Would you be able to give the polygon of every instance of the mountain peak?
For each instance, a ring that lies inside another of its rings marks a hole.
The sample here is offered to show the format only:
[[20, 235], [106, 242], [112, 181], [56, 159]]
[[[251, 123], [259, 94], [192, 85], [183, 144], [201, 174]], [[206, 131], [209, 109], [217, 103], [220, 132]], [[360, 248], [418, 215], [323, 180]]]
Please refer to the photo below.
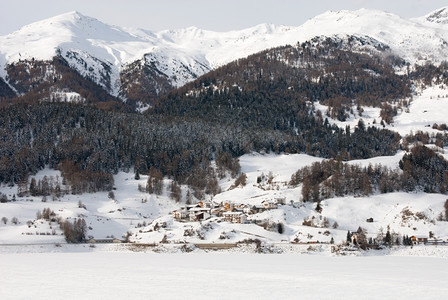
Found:
[[426, 21], [433, 23], [440, 24], [448, 24], [448, 5], [447, 7], [443, 7], [434, 11], [430, 13], [424, 17]]
[[71, 17], [79, 19], [84, 18], [86, 18], [86, 16], [79, 12], [80, 11], [75, 10], [73, 11], [72, 11], [55, 16], [54, 18], [61, 17]]
[[101, 23], [101, 22], [94, 18], [84, 15], [78, 11], [74, 10], [76, 11], [72, 11], [54, 16], [28, 25], [22, 28], [32, 27], [38, 25], [48, 24], [51, 25], [64, 25], [80, 23], [91, 22], [97, 22]]
[[[270, 48], [307, 41], [319, 36], [331, 37], [336, 36], [366, 36], [388, 47], [392, 53], [411, 63], [425, 63], [429, 61], [437, 63], [445, 59], [448, 54], [448, 32], [444, 27], [448, 22], [448, 6], [437, 10], [424, 17], [413, 20], [404, 19], [394, 14], [372, 9], [329, 11], [315, 17], [298, 27], [277, 25], [264, 23], [249, 28], [224, 32], [209, 31], [192, 26], [184, 29], [166, 30], [155, 33], [142, 29], [129, 29], [106, 24], [94, 18], [85, 15], [78, 11], [69, 12], [25, 26], [13, 33], [6, 36], [0, 36], [0, 75], [4, 74], [4, 67], [9, 63], [26, 59], [50, 60], [55, 54], [61, 54], [82, 74], [102, 68], [110, 69], [114, 86], [119, 86], [120, 71], [127, 65], [148, 55], [154, 58], [167, 73], [169, 78], [176, 75], [175, 71], [179, 66], [199, 70], [193, 75], [198, 76], [207, 70], [223, 65], [233, 60]], [[185, 75], [189, 80], [195, 76]]]

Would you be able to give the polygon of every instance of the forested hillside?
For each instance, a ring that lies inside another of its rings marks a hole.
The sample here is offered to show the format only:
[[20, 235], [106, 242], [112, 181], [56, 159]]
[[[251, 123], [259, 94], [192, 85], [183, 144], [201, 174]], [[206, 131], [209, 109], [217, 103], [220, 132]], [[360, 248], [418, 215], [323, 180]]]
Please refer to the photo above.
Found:
[[[21, 102], [35, 103], [44, 101], [47, 102], [70, 102], [95, 103], [100, 107], [105, 108], [109, 107], [114, 110], [131, 110], [123, 105], [117, 98], [112, 96], [100, 86], [94, 82], [88, 77], [82, 76], [75, 70], [70, 67], [65, 59], [60, 56], [55, 56], [51, 61], [25, 60], [8, 65], [7, 69], [8, 79], [11, 86], [16, 92], [6, 85], [2, 89], [0, 106]], [[66, 95], [70, 93], [76, 95], [70, 99]]]
[[344, 38], [334, 38], [318, 37], [300, 44], [271, 49], [233, 62], [206, 74], [196, 81], [176, 91], [160, 102], [155, 111], [181, 115], [192, 114], [219, 118], [234, 115], [234, 111], [245, 107], [240, 113], [241, 120], [250, 119], [249, 125], [260, 126], [277, 129], [293, 128], [298, 122], [294, 119], [300, 112], [304, 113], [307, 108], [312, 109], [312, 103], [317, 102], [329, 106], [328, 117], [345, 120], [354, 106], [359, 108], [361, 105], [381, 107], [403, 101], [411, 95], [411, 84], [407, 76], [396, 75], [395, 68], [402, 68], [406, 65], [404, 61], [392, 55], [387, 46], [367, 37], [363, 38], [353, 36]]
[[[362, 121], [362, 106], [381, 107], [384, 122], [389, 123], [396, 111], [408, 105], [412, 82], [432, 82], [431, 78], [443, 81], [444, 65], [420, 67], [399, 76], [395, 69], [406, 69], [404, 61], [391, 55], [386, 46], [367, 38], [346, 37], [348, 38], [316, 38], [308, 42], [268, 50], [231, 63], [201, 77], [197, 80], [158, 99], [156, 105], [143, 114], [132, 112], [102, 90], [94, 83], [67, 67], [63, 59], [56, 57], [51, 64], [28, 61], [10, 66], [11, 82], [17, 91], [27, 94], [2, 102], [0, 113], [0, 182], [12, 184], [26, 181], [28, 176], [47, 166], [60, 170], [75, 193], [109, 190], [113, 187], [112, 174], [133, 169], [138, 173], [166, 176], [193, 187], [199, 197], [203, 191], [217, 193], [212, 187], [218, 177], [209, 163], [214, 159], [227, 157], [223, 166], [232, 170], [231, 159], [250, 152], [301, 153], [343, 161], [395, 154], [400, 147], [400, 134], [375, 126], [369, 126]], [[51, 91], [65, 86], [76, 90], [84, 101], [58, 102], [51, 98]], [[356, 114], [360, 119], [356, 128], [332, 126], [328, 119], [344, 120]], [[314, 107], [317, 103], [329, 107], [325, 115]], [[53, 85], [37, 79], [52, 76]], [[414, 177], [411, 164], [405, 163], [404, 167]], [[359, 169], [358, 174], [361, 178], [371, 173]], [[135, 82], [134, 76], [130, 72], [128, 80]], [[379, 178], [369, 182], [373, 188]], [[439, 186], [428, 191], [442, 191]], [[129, 105], [135, 106], [138, 96]]]

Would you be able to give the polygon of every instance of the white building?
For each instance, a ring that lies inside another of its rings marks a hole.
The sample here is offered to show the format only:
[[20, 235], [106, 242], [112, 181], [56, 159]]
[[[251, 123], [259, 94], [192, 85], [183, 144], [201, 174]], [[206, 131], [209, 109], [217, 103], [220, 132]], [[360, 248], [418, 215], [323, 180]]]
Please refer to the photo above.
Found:
[[224, 212], [223, 215], [223, 220], [234, 223], [238, 223], [243, 224], [247, 222], [247, 217], [244, 213], [240, 212]]

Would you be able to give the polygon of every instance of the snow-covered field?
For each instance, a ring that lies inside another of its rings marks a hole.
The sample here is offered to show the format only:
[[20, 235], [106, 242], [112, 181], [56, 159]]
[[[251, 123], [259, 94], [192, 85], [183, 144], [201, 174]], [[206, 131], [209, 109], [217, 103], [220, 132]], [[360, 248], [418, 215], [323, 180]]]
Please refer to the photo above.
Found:
[[448, 262], [445, 258], [376, 256], [370, 257], [333, 257], [289, 254], [277, 255], [233, 254], [222, 253], [204, 254], [164, 254], [95, 252], [91, 253], [54, 253], [0, 254], [0, 299], [205, 299], [228, 299], [232, 298], [259, 299], [446, 299], [448, 288], [446, 284]]

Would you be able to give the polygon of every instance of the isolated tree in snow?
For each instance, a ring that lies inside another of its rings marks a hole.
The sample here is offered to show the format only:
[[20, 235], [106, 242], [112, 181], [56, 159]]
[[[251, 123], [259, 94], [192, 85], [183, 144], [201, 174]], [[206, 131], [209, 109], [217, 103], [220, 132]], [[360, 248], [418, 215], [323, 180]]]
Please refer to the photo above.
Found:
[[109, 199], [115, 200], [115, 195], [113, 191], [110, 191], [108, 194], [108, 198], [111, 198]]
[[85, 235], [87, 231], [87, 228], [86, 223], [84, 219], [78, 219], [71, 223], [70, 221], [66, 220], [65, 222], [61, 223], [61, 228], [63, 231], [65, 238], [68, 243], [79, 243], [85, 241]]
[[445, 210], [445, 220], [448, 221], [448, 198], [445, 202], [444, 206]]
[[82, 208], [86, 209], [86, 207], [82, 202], [80, 199], [78, 202], [78, 208]]
[[337, 229], [339, 226], [339, 225], [336, 220], [333, 224], [333, 229]]
[[0, 203], [6, 203], [8, 202], [8, 198], [6, 194], [1, 194], [0, 192]]
[[388, 229], [385, 236], [384, 241], [385, 244], [387, 245], [391, 245], [392, 239], [389, 229]]
[[232, 185], [230, 189], [231, 189], [235, 188], [239, 186], [244, 187], [246, 184], [247, 177], [245, 173], [242, 173], [235, 181], [233, 185]]
[[282, 223], [278, 223], [277, 225], [277, 229], [278, 233], [283, 234], [284, 230], [284, 225]]
[[8, 218], [4, 217], [2, 217], [1, 221], [5, 224], [8, 222]]
[[322, 211], [322, 207], [320, 201], [318, 201], [316, 206], [315, 209], [317, 212], [321, 213]]
[[366, 231], [364, 228], [360, 227], [359, 227], [357, 231], [357, 242], [360, 247], [365, 250], [367, 248], [368, 244], [367, 236], [366, 235]]

